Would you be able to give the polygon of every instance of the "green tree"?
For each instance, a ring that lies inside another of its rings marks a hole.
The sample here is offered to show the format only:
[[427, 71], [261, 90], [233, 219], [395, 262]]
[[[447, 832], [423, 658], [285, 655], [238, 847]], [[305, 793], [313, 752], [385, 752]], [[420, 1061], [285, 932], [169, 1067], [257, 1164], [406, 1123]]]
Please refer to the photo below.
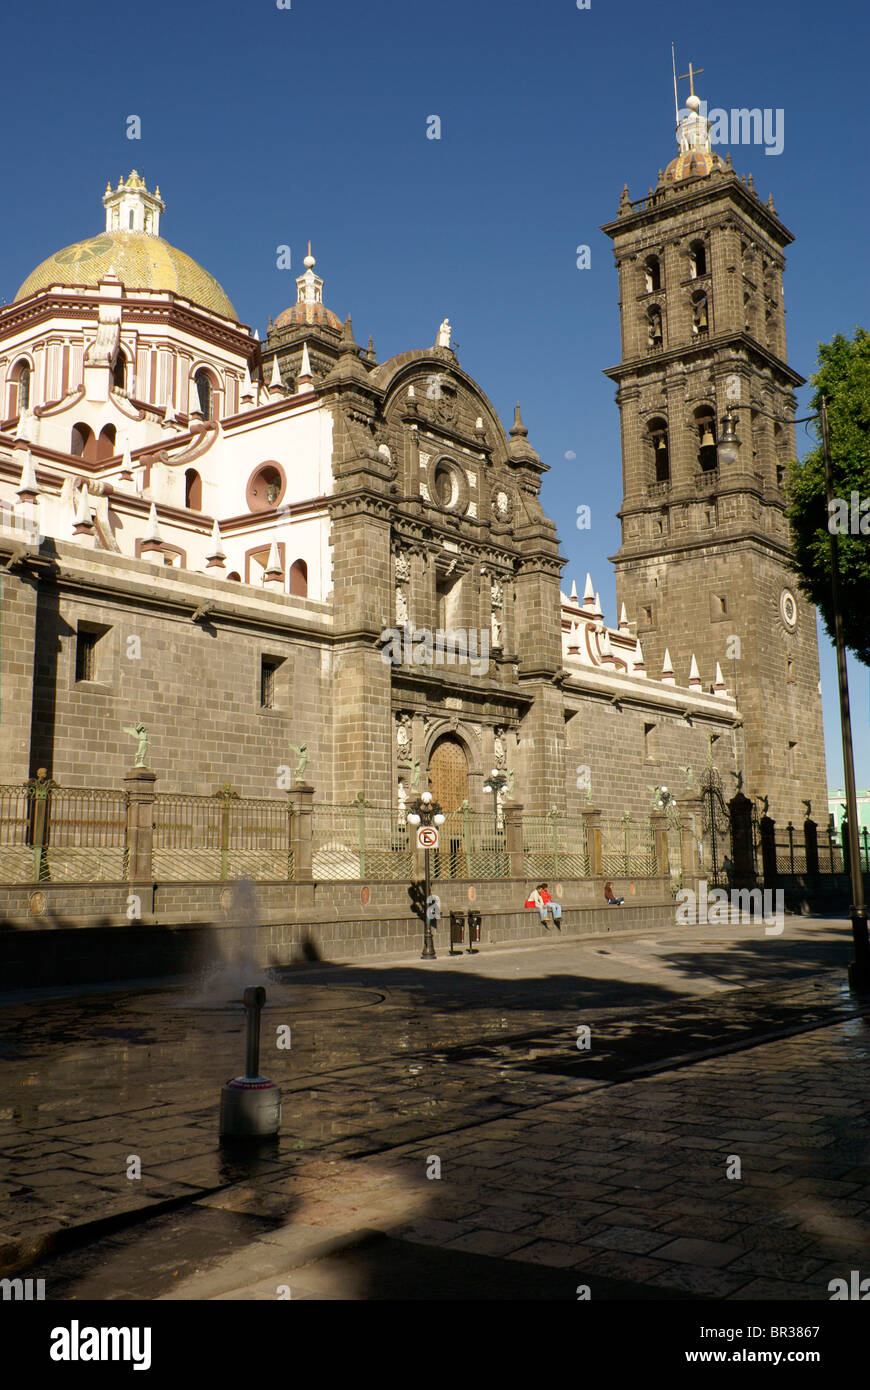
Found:
[[[812, 411], [818, 412], [823, 395], [827, 400], [834, 492], [839, 504], [829, 517], [826, 497], [825, 474], [820, 425], [815, 426], [819, 444], [804, 460], [791, 465], [786, 481], [787, 509], [794, 539], [794, 568], [801, 589], [819, 609], [826, 629], [833, 640], [830, 564], [831, 560], [829, 522], [837, 527], [839, 538], [840, 593], [845, 643], [862, 663], [870, 664], [870, 450], [870, 333], [857, 327], [853, 340], [837, 334], [830, 344], [819, 344], [819, 369], [812, 377]], [[853, 533], [848, 526], [856, 520], [867, 529]]]

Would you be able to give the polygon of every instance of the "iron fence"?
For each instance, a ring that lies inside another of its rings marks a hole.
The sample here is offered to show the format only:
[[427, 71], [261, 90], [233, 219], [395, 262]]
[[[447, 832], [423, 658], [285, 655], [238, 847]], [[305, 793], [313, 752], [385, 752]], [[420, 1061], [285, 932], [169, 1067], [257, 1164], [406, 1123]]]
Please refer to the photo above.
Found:
[[650, 819], [635, 819], [628, 814], [619, 819], [601, 819], [602, 856], [602, 872], [605, 879], [655, 877], [658, 873], [654, 828]]
[[562, 815], [552, 811], [545, 816], [523, 816], [524, 875], [528, 878], [553, 879], [561, 877], [583, 878], [590, 876], [590, 858], [587, 840], [587, 824], [584, 817]]
[[154, 802], [152, 858], [155, 880], [229, 879], [246, 878], [257, 880], [293, 879], [292, 812], [287, 802], [245, 798], [234, 795], [199, 796], [158, 794]]
[[9, 883], [27, 882], [114, 881], [124, 878], [126, 863], [127, 796], [124, 791], [60, 788], [49, 779], [35, 778], [22, 786], [0, 786], [0, 880]]
[[347, 806], [317, 804], [312, 811], [312, 878], [328, 880], [402, 880], [414, 877], [414, 842], [411, 837], [411, 829], [398, 812], [389, 809], [370, 807], [361, 801]]

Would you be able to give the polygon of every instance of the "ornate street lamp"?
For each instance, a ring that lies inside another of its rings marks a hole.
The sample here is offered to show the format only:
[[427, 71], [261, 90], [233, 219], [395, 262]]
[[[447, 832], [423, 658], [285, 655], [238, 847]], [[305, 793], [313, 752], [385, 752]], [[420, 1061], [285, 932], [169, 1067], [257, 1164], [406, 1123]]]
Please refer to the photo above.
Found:
[[[416, 830], [420, 825], [441, 827], [446, 819], [439, 804], [433, 800], [431, 792], [426, 791], [409, 803], [407, 822]], [[431, 925], [434, 915], [434, 904], [430, 905], [431, 887], [430, 860], [430, 851], [427, 846], [424, 850], [424, 901], [423, 905], [424, 929], [424, 940], [421, 959], [436, 959]]]
[[[839, 548], [837, 532], [829, 527], [832, 605], [840, 703], [840, 714], [844, 773], [846, 788], [849, 864], [852, 902], [850, 910], [854, 951], [854, 958], [849, 967], [849, 985], [856, 990], [870, 990], [870, 944], [861, 863], [848, 681], [839, 587]], [[821, 396], [819, 414], [788, 420], [756, 407], [758, 413], [781, 424], [819, 422], [821, 426], [825, 472], [828, 516], [834, 499], [833, 478], [826, 397]], [[719, 445], [719, 458], [722, 463], [733, 463], [737, 458], [740, 445], [730, 413], [726, 412], [722, 419], [722, 438]]]
[[482, 789], [485, 794], [492, 794], [493, 798], [494, 832], [497, 840], [499, 830], [499, 808], [498, 801], [500, 792], [509, 786], [511, 781], [510, 775], [502, 772], [497, 769], [492, 769], [490, 774]]

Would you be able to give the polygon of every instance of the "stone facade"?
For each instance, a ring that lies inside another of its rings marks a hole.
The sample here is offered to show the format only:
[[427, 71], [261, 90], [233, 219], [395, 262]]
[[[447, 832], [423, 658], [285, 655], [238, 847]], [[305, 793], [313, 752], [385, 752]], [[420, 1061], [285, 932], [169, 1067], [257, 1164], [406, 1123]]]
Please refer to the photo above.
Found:
[[[776, 215], [772, 198], [762, 204], [752, 183], [711, 152], [705, 120], [692, 113], [677, 128], [682, 148], [690, 143], [703, 162], [684, 175], [678, 157], [647, 198], [632, 203], [624, 192], [617, 218], [603, 228], [612, 239], [619, 277], [622, 361], [607, 373], [618, 386], [623, 455], [622, 545], [615, 559], [618, 597], [634, 621], [651, 673], [660, 672], [667, 652], [679, 666], [695, 656], [703, 668], [718, 663], [739, 701], [745, 724], [745, 754], [740, 769], [749, 796], [768, 796], [780, 819], [802, 820], [804, 798], [824, 817], [826, 781], [815, 611], [802, 597], [790, 568], [790, 544], [782, 484], [785, 465], [795, 456], [794, 389], [803, 382], [786, 361], [783, 291], [784, 248], [794, 239]], [[740, 441], [732, 459], [717, 455], [728, 416]]]
[[[730, 793], [741, 776], [750, 795], [768, 794], [776, 818], [798, 820], [798, 800], [824, 788], [813, 613], [796, 597], [794, 613], [781, 604], [788, 547], [776, 470], [793, 440], [749, 425], [756, 400], [785, 411], [798, 378], [785, 364], [780, 279], [786, 229], [733, 174], [718, 170], [641, 205], [622, 204], [610, 231], [617, 247], [623, 312], [623, 363], [610, 374], [618, 381], [624, 452], [623, 545], [616, 562], [623, 607], [617, 627], [605, 624], [594, 590], [562, 592], [558, 531], [539, 503], [545, 465], [529, 441], [519, 408], [507, 431], [481, 388], [460, 366], [445, 319], [434, 344], [381, 362], [325, 304], [310, 252], [294, 306], [278, 316], [262, 344], [217, 302], [196, 305], [158, 283], [147, 288], [162, 370], [127, 379], [122, 354], [134, 350], [146, 289], [78, 266], [75, 286], [28, 280], [13, 304], [0, 309], [0, 356], [11, 384], [0, 432], [0, 609], [3, 781], [19, 783], [42, 767], [62, 786], [120, 787], [136, 752], [128, 730], [141, 720], [151, 734], [148, 762], [162, 792], [209, 794], [226, 782], [243, 795], [271, 798], [304, 744], [316, 801], [346, 806], [360, 794], [374, 807], [397, 808], [429, 783], [446, 808], [491, 809], [484, 785], [493, 767], [509, 775], [508, 798], [533, 815], [598, 807], [608, 815], [647, 815], [662, 784], [687, 803], [711, 749]], [[747, 441], [731, 473], [696, 478], [699, 422], [715, 424], [733, 396]], [[37, 368], [55, 322], [78, 341], [57, 381]], [[142, 181], [124, 185], [124, 197], [149, 211]], [[669, 440], [670, 474], [654, 461], [663, 430]], [[660, 256], [657, 290], [645, 287], [650, 254]], [[728, 666], [729, 636], [740, 635], [743, 653]], [[703, 313], [693, 297], [695, 281], [706, 286]], [[667, 644], [676, 670], [661, 671]], [[754, 286], [745, 306], [737, 283]]]

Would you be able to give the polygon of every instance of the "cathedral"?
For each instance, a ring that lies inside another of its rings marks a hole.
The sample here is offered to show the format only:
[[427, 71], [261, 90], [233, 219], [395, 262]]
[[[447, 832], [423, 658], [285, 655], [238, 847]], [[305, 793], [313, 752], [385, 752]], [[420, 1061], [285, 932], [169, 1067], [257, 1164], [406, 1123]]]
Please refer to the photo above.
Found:
[[791, 234], [746, 178], [715, 153], [694, 95], [677, 129], [678, 152], [645, 197], [632, 202], [627, 187], [609, 223], [618, 274], [622, 359], [606, 373], [616, 384], [622, 443], [621, 546], [615, 558], [619, 614], [608, 624], [591, 577], [564, 583], [557, 528], [540, 506], [544, 472], [518, 407], [507, 429], [458, 359], [445, 318], [432, 344], [381, 361], [328, 306], [310, 246], [293, 303], [270, 318], [265, 340], [242, 323], [228, 294], [204, 268], [161, 236], [165, 201], [134, 171], [103, 193], [104, 228], [40, 262], [0, 313], [0, 748], [5, 784], [21, 783], [42, 768], [62, 787], [117, 788], [133, 762], [136, 723], [149, 730], [149, 764], [162, 791], [204, 795], [227, 783], [247, 797], [273, 797], [280, 772], [301, 748], [316, 803], [396, 808], [427, 784], [445, 810], [487, 808], [491, 770], [506, 772], [505, 795], [533, 815], [596, 806], [615, 816], [646, 813], [662, 786], [690, 799], [711, 759], [727, 792], [767, 798], [776, 821], [802, 821], [806, 799], [821, 817], [827, 801], [815, 617], [791, 576], [782, 480], [794, 450], [794, 390], [803, 380], [786, 362], [782, 275]]

